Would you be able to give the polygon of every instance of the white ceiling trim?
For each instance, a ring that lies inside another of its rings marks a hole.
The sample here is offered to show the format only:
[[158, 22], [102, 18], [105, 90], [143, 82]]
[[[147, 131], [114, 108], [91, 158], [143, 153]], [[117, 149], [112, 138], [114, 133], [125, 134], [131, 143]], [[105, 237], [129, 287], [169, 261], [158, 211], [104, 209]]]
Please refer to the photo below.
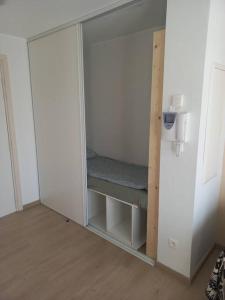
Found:
[[53, 28], [44, 32], [33, 36], [29, 38], [27, 38], [28, 43], [35, 40], [53, 33], [63, 29], [65, 29], [74, 25], [88, 20], [115, 9], [123, 6], [131, 4], [132, 6], [132, 2], [138, 2], [142, 0], [118, 0], [114, 2], [114, 3], [106, 5], [101, 8], [95, 10], [78, 18], [74, 19], [74, 20], [61, 25]]

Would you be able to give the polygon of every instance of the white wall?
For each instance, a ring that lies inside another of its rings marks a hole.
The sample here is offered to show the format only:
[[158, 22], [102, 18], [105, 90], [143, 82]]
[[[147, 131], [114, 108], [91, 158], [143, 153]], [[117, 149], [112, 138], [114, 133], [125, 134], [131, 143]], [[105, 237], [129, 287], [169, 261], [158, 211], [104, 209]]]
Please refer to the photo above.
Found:
[[[210, 98], [210, 88], [212, 79], [212, 68], [215, 63], [225, 66], [225, 42], [224, 38], [225, 20], [225, 4], [224, 0], [211, 0], [208, 33], [207, 48], [207, 52], [205, 64], [204, 92], [204, 96], [202, 104], [200, 133], [198, 159], [198, 163], [196, 187], [196, 195], [194, 213], [193, 233], [192, 254], [192, 261], [191, 272], [194, 273], [200, 262], [201, 258], [205, 256], [215, 243], [217, 233], [216, 233], [218, 217], [218, 203], [220, 191], [221, 173], [223, 164], [224, 142], [224, 135], [222, 138], [221, 143], [217, 145], [217, 152], [214, 154], [218, 156], [217, 176], [205, 183], [203, 179], [204, 167], [204, 154], [205, 132], [207, 117], [208, 102]], [[224, 205], [220, 208], [224, 211]]]
[[35, 144], [33, 118], [29, 70], [28, 57], [26, 40], [4, 35], [0, 35], [0, 53], [7, 55], [9, 67], [9, 71], [11, 88], [13, 105], [13, 110], [15, 127], [17, 146], [19, 163], [19, 167], [21, 183], [23, 205], [39, 199], [37, 173]]
[[[200, 114], [202, 98], [207, 36], [209, 9], [210, 0], [168, 0], [167, 13], [166, 36], [165, 63], [164, 86], [163, 109], [168, 110], [172, 94], [180, 93], [185, 95], [185, 109], [191, 113], [190, 128], [191, 133], [189, 142], [185, 147], [185, 151], [182, 157], [177, 158], [175, 154], [171, 149], [172, 144], [162, 141], [161, 150], [160, 189], [159, 216], [158, 261], [176, 271], [188, 277], [190, 276], [192, 233], [194, 201], [195, 197], [196, 172], [200, 118]], [[168, 244], [169, 237], [175, 239], [178, 243], [176, 249], [170, 248]]]
[[142, 165], [148, 165], [149, 124], [150, 100], [150, 90], [152, 63], [153, 31], [149, 29], [137, 33], [94, 44], [86, 49], [85, 64], [86, 68], [85, 72], [86, 76], [86, 112], [87, 134], [87, 144], [99, 154], [117, 159]]

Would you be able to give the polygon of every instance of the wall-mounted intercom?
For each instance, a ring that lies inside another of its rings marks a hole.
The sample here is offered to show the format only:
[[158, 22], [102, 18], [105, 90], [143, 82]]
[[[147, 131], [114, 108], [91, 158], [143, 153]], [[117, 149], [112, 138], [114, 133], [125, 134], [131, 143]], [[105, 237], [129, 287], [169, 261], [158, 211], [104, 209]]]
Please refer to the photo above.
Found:
[[188, 123], [189, 114], [186, 112], [182, 112], [182, 109], [184, 100], [184, 96], [182, 95], [176, 95], [172, 97], [172, 103], [168, 112], [164, 112], [163, 115], [163, 139], [166, 141], [174, 143], [176, 148], [176, 155], [179, 156], [183, 153], [184, 149], [184, 144], [187, 143], [187, 139]]

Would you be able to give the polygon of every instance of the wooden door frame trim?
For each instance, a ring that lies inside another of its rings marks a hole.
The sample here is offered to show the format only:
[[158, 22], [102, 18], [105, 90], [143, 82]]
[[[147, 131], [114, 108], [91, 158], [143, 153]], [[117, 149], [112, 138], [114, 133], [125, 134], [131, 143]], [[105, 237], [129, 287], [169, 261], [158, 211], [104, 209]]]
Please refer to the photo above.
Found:
[[10, 84], [9, 76], [9, 72], [7, 56], [0, 54], [0, 66], [1, 80], [3, 91], [3, 99], [5, 108], [5, 112], [7, 125], [8, 137], [11, 162], [14, 191], [15, 205], [17, 211], [23, 210], [23, 209], [21, 186], [19, 168], [18, 156], [17, 152], [16, 139], [14, 122], [13, 113], [12, 100]]
[[151, 97], [150, 126], [149, 153], [149, 163], [148, 186], [148, 199], [147, 222], [147, 230], [146, 253], [148, 256], [156, 260], [157, 258], [158, 236], [158, 226], [159, 204], [159, 191], [160, 169], [160, 159], [161, 137], [162, 108], [163, 96], [163, 85], [164, 65], [165, 43], [165, 30], [162, 30], [154, 32], [153, 43], [153, 59], [152, 74]]

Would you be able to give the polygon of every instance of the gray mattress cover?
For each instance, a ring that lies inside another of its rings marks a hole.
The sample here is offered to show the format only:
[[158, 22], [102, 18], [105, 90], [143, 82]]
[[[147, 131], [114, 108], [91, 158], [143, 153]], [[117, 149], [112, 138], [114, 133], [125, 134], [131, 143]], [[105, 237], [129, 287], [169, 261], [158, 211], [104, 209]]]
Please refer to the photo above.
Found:
[[87, 172], [88, 176], [91, 176], [100, 179], [104, 180], [124, 186], [129, 187], [134, 189], [147, 190], [148, 178], [148, 167], [139, 166], [132, 164], [125, 163], [120, 161], [104, 157], [97, 156], [87, 160]]
[[94, 177], [88, 176], [88, 180], [87, 182], [88, 188], [95, 191], [109, 196], [137, 206], [143, 209], [147, 209], [148, 198], [148, 194], [146, 190], [140, 190], [127, 187], [113, 183], [100, 179]]

